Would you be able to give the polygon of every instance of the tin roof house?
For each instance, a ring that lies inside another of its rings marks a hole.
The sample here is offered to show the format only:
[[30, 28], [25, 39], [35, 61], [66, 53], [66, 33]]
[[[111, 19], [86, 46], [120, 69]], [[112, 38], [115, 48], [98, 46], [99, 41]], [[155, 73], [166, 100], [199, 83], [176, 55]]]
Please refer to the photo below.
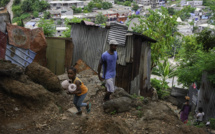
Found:
[[119, 59], [117, 62], [117, 69], [116, 86], [124, 88], [128, 93], [133, 94], [139, 94], [145, 96], [150, 96], [150, 77], [151, 47], [151, 43], [155, 43], [156, 41], [144, 35], [132, 32], [128, 32], [128, 27], [119, 23], [115, 22], [111, 24], [105, 28], [100, 27], [91, 22], [82, 21], [81, 23], [71, 23], [72, 27], [71, 32], [71, 36], [73, 40], [74, 46], [72, 65], [79, 59], [82, 59], [85, 63], [95, 71], [97, 70], [98, 64], [101, 56], [103, 52], [109, 49], [108, 41], [112, 39], [116, 39], [119, 44], [117, 48]]

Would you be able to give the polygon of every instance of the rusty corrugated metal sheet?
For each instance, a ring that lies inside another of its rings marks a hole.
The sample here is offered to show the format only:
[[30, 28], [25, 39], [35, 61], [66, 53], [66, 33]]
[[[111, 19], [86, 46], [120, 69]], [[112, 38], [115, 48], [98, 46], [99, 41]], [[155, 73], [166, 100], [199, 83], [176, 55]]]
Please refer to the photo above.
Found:
[[[91, 69], [83, 60], [79, 59], [76, 63], [76, 65], [74, 66], [77, 70], [78, 73], [84, 71], [84, 70], [88, 70]], [[94, 74], [98, 74], [94, 71], [93, 70]]]
[[31, 31], [32, 30], [28, 29], [18, 26], [12, 25], [7, 23], [7, 28], [9, 39], [9, 44], [13, 45], [17, 47], [26, 49], [30, 49], [31, 35]]
[[25, 68], [26, 67], [31, 63], [32, 63], [36, 54], [36, 53], [32, 51], [29, 49], [24, 49], [16, 47], [12, 45], [7, 44], [5, 59], [10, 61], [14, 64], [16, 64]]
[[5, 59], [6, 48], [7, 40], [7, 35], [0, 31], [0, 59]]
[[37, 28], [32, 30], [31, 31], [31, 38], [30, 49], [35, 52], [37, 53], [36, 58], [35, 56], [34, 62], [36, 62], [40, 64], [41, 65], [46, 67], [47, 66], [46, 53], [47, 44], [45, 36], [43, 32], [42, 28]]

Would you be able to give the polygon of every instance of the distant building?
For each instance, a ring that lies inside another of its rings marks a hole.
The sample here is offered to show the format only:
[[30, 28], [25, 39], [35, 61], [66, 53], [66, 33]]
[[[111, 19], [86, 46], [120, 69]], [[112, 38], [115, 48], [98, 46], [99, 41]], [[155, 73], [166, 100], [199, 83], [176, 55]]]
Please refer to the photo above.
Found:
[[62, 32], [69, 29], [68, 27], [56, 27], [56, 32], [55, 36], [57, 37], [61, 37], [62, 36]]
[[188, 35], [192, 35], [193, 33], [193, 26], [192, 26], [188, 23], [184, 23], [183, 25], [179, 25], [177, 26], [178, 32], [182, 34], [183, 35], [187, 36]]
[[32, 29], [37, 28], [37, 22], [30, 22], [32, 21], [28, 22], [25, 24], [25, 28], [27, 28]]
[[53, 1], [49, 2], [49, 3], [52, 10], [58, 10], [59, 9], [68, 11], [66, 10], [72, 10], [72, 6], [74, 6], [78, 8], [84, 8], [84, 2], [82, 1]]

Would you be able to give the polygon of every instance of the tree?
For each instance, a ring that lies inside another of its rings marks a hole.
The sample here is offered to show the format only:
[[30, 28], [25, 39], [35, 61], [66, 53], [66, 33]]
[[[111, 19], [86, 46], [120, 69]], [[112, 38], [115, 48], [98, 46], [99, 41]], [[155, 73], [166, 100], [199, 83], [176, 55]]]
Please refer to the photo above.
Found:
[[24, 13], [25, 12], [29, 12], [33, 10], [32, 7], [33, 4], [31, 0], [24, 0], [21, 5], [21, 7]]
[[178, 35], [177, 30], [177, 26], [178, 24], [176, 20], [177, 20], [177, 18], [174, 14], [172, 17], [170, 17], [166, 8], [163, 7], [162, 6], [160, 11], [156, 10], [155, 11], [149, 10], [150, 16], [147, 18], [143, 18], [141, 15], [141, 18], [139, 20], [140, 23], [133, 28], [133, 31], [140, 33], [141, 33], [152, 38], [156, 40], [158, 42], [151, 45], [151, 69], [155, 67], [156, 66], [159, 59], [163, 60], [164, 58], [168, 56], [168, 52], [172, 49], [173, 43], [175, 39], [175, 36]]
[[131, 6], [131, 2], [129, 1], [125, 1], [123, 5], [126, 6]]
[[102, 7], [102, 4], [100, 3], [96, 3], [95, 6], [99, 9], [103, 8]]
[[132, 10], [137, 11], [139, 8], [140, 7], [136, 4], [138, 3], [133, 3], [133, 5]]
[[82, 12], [82, 8], [77, 8], [77, 7], [73, 5], [72, 8], [75, 14], [76, 13], [81, 13]]
[[54, 36], [54, 35], [56, 32], [56, 27], [53, 20], [51, 20], [41, 19], [39, 22], [38, 27], [41, 27], [43, 30], [45, 36], [50, 37]]
[[51, 16], [50, 12], [46, 11], [44, 11], [43, 14], [44, 19], [49, 19]]
[[112, 7], [112, 3], [107, 2], [103, 2], [102, 5], [103, 10], [104, 9], [108, 9]]
[[19, 5], [21, 2], [21, 0], [14, 0], [13, 5]]
[[34, 10], [33, 15], [35, 18], [39, 17], [39, 12], [35, 11]]
[[162, 85], [162, 90], [166, 89], [165, 88], [165, 85], [167, 78], [170, 78], [174, 76], [174, 71], [173, 71], [175, 67], [172, 67], [169, 63], [167, 58], [165, 58], [163, 62], [159, 61], [156, 68], [153, 68], [152, 73], [161, 77], [161, 83], [163, 86]]
[[92, 12], [93, 7], [94, 9], [94, 4], [91, 0], [91, 2], [89, 2], [87, 8], [88, 6], [88, 11], [91, 12]]
[[12, 6], [12, 10], [14, 14], [15, 17], [19, 17], [22, 13], [22, 9], [21, 9], [20, 5], [15, 5], [17, 6]]
[[106, 23], [106, 22], [108, 18], [105, 16], [100, 12], [100, 14], [99, 12], [95, 19], [95, 23], [97, 24], [101, 24]]
[[1, 0], [0, 3], [0, 7], [2, 7], [6, 6], [9, 2], [11, 0]]
[[170, 7], [169, 9], [168, 7], [168, 13], [171, 15], [175, 15], [175, 11], [174, 8]]

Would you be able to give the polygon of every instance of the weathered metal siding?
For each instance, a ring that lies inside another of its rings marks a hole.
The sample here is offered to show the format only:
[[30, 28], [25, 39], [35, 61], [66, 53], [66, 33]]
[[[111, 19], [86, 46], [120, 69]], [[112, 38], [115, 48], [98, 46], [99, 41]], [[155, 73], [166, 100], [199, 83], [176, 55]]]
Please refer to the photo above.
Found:
[[126, 42], [126, 35], [128, 27], [119, 23], [115, 22], [116, 23], [111, 23], [110, 26], [111, 26], [110, 29], [107, 42], [109, 42], [109, 41], [114, 39], [115, 40], [120, 44], [118, 45], [125, 46]]
[[205, 112], [204, 120], [207, 120], [211, 118], [215, 118], [215, 100], [214, 102], [215, 98], [215, 89], [208, 80], [207, 73], [208, 72], [204, 72], [202, 76], [201, 86], [200, 88], [200, 92], [198, 98], [198, 107], [196, 108], [202, 107], [203, 109], [204, 114]]
[[8, 60], [9, 60], [14, 64], [16, 64], [24, 68], [28, 66], [29, 64], [33, 62], [34, 58], [36, 55], [36, 53], [35, 53], [29, 49], [24, 49], [20, 48], [7, 44], [5, 59]]
[[71, 34], [72, 40], [73, 38], [74, 49], [73, 60], [72, 64], [73, 64], [80, 59], [81, 59], [89, 66], [94, 70], [97, 70], [98, 64], [103, 51], [103, 47], [105, 43], [107, 36], [108, 30], [100, 27], [90, 26], [83, 25], [79, 24], [72, 24]]
[[48, 46], [46, 51], [47, 63], [47, 68], [48, 68], [54, 73], [57, 75], [63, 74], [65, 71], [65, 40], [51, 39], [47, 39], [47, 42]]
[[0, 59], [5, 59], [6, 48], [7, 40], [7, 35], [0, 31]]
[[9, 14], [5, 8], [5, 11], [0, 12], [0, 31], [4, 33], [6, 32], [6, 22], [9, 23], [10, 23], [10, 19]]
[[14, 46], [26, 49], [30, 49], [31, 37], [31, 31], [32, 30], [28, 29], [22, 27], [9, 24], [7, 24], [7, 28], [9, 39], [9, 44], [14, 45]]

